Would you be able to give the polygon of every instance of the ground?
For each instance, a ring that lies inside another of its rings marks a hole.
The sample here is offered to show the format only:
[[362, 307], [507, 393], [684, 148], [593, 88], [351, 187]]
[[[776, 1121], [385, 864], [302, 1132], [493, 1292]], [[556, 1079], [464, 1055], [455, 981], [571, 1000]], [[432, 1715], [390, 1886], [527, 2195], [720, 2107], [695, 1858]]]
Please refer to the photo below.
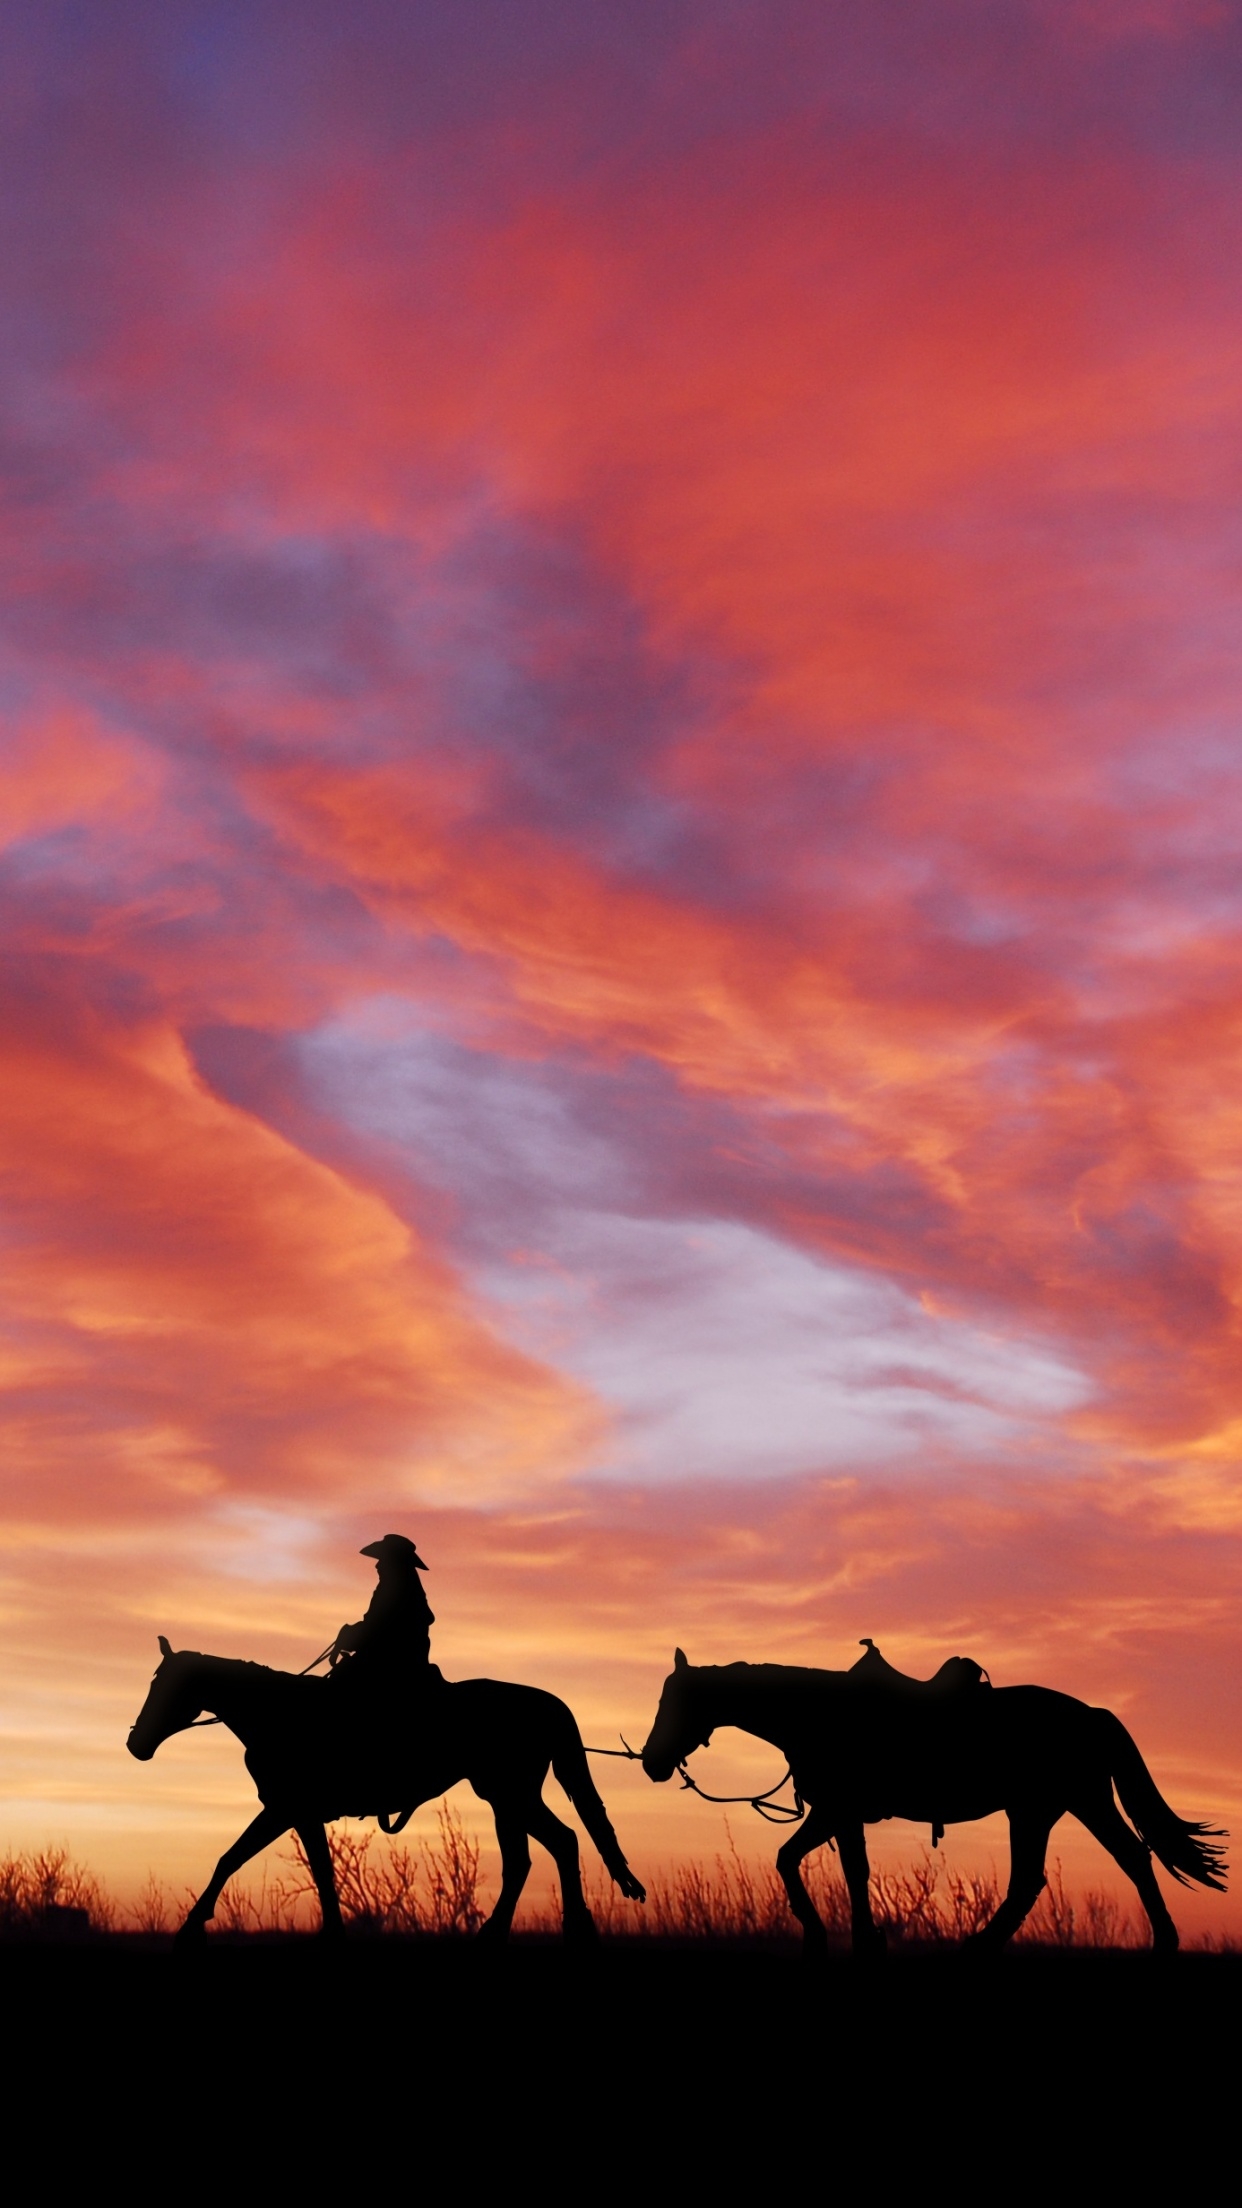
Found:
[[1069, 2191], [1125, 2175], [1145, 2192], [1164, 2171], [1179, 2187], [1223, 2174], [1233, 2139], [1242, 2018], [1242, 1957], [1026, 1951], [978, 1968], [953, 1954], [909, 1954], [861, 1971], [842, 1956], [809, 1974], [790, 1953], [616, 1942], [583, 1959], [545, 1943], [521, 1943], [497, 1958], [458, 1941], [354, 1942], [333, 1953], [312, 1940], [212, 1942], [191, 1957], [124, 1939], [62, 1947], [10, 1945], [0, 1951], [11, 2137], [41, 2138], [66, 2184], [78, 2154], [84, 2171], [173, 2190], [248, 2172], [248, 2189], [293, 2176], [404, 2191], [431, 2178], [453, 2197], [518, 2175], [576, 2198], [694, 2194], [702, 2185], [782, 2194], [814, 2182], [885, 2197], [915, 2181], [922, 2190]]

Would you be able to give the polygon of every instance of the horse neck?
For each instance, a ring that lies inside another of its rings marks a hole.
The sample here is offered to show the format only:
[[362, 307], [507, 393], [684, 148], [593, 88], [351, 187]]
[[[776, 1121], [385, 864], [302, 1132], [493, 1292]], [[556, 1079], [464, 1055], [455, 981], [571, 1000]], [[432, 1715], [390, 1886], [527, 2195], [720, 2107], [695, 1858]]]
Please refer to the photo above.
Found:
[[766, 1724], [774, 1716], [769, 1703], [744, 1675], [745, 1667], [719, 1669], [712, 1667], [700, 1672], [695, 1681], [693, 1712], [695, 1725], [705, 1738], [719, 1726], [732, 1726], [764, 1739], [772, 1738]]
[[726, 1724], [783, 1747], [802, 1681], [814, 1678], [817, 1688], [847, 1676], [823, 1671], [807, 1674], [780, 1666], [739, 1664], [720, 1668], [707, 1667], [698, 1673], [696, 1712], [711, 1729]]
[[243, 1727], [254, 1700], [252, 1681], [256, 1667], [242, 1660], [221, 1658], [205, 1655], [195, 1658], [193, 1671], [187, 1673], [187, 1685], [196, 1699], [199, 1711], [209, 1710], [240, 1738], [245, 1739]]

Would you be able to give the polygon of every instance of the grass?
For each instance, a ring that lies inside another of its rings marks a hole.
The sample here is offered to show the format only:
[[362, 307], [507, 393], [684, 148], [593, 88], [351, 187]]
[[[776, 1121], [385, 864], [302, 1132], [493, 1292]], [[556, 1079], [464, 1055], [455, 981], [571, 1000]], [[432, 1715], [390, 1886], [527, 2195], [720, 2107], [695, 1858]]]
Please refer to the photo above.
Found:
[[[490, 1895], [478, 1848], [453, 1805], [443, 1804], [437, 1840], [412, 1848], [345, 1824], [328, 1833], [343, 1913], [355, 1933], [439, 1939], [461, 1938], [475, 1932], [488, 1913]], [[774, 1863], [753, 1863], [739, 1854], [730, 1834], [730, 1850], [711, 1865], [686, 1861], [651, 1880], [645, 1909], [626, 1902], [601, 1873], [586, 1880], [590, 1905], [602, 1935], [618, 1941], [788, 1947], [799, 1938]], [[177, 1897], [152, 1875], [134, 1902], [124, 1908], [61, 1848], [0, 1858], [0, 1938], [23, 1939], [129, 1933], [158, 1939], [174, 1931], [192, 1896]], [[987, 1922], [1001, 1895], [995, 1875], [960, 1872], [927, 1850], [908, 1870], [879, 1872], [872, 1878], [872, 1907], [895, 1947], [955, 1945]], [[1053, 1864], [1044, 1893], [1017, 1939], [1024, 1946], [1110, 1950], [1146, 1946], [1148, 1934], [1107, 1891], [1067, 1894], [1058, 1861]], [[312, 1930], [319, 1919], [313, 1881], [299, 1845], [251, 1884], [232, 1881], [217, 1911], [216, 1930], [229, 1934], [295, 1934]], [[834, 1856], [826, 1851], [804, 1868], [810, 1890], [835, 1946], [849, 1942], [849, 1900]], [[559, 1909], [535, 1903], [519, 1914], [518, 1937], [559, 1934]], [[1232, 1950], [1232, 1940], [1207, 1938], [1191, 1944]]]

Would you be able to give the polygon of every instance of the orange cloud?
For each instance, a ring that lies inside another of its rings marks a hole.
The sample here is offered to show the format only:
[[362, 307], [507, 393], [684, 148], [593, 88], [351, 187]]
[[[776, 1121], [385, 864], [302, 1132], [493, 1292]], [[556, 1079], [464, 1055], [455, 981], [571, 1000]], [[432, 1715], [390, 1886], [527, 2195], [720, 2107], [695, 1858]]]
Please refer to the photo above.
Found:
[[0, 849], [59, 830], [116, 826], [137, 816], [151, 820], [162, 767], [155, 751], [100, 728], [91, 716], [62, 706], [49, 708], [42, 716], [29, 715], [15, 725], [4, 757], [0, 759]]
[[550, 1476], [577, 1460], [593, 1425], [583, 1397], [504, 1346], [469, 1309], [450, 1275], [378, 1197], [353, 1185], [204, 1088], [175, 1033], [158, 1021], [113, 1031], [86, 1019], [70, 1037], [12, 1010], [6, 1026], [0, 1121], [10, 1233], [2, 1268], [12, 1341], [6, 1372], [9, 1433], [20, 1479], [8, 1507], [35, 1524], [82, 1512], [84, 1481], [94, 1522], [176, 1513], [213, 1496], [410, 1496], [460, 1484], [481, 1497]]

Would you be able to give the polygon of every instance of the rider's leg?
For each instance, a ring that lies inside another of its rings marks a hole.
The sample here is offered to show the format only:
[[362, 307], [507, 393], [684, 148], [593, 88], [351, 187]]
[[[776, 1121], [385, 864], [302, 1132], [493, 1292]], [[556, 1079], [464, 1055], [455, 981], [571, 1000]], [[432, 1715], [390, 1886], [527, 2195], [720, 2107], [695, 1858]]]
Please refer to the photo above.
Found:
[[527, 1812], [528, 1829], [531, 1835], [549, 1850], [556, 1862], [562, 1891], [563, 1931], [567, 1939], [592, 1936], [595, 1928], [581, 1885], [578, 1841], [575, 1833], [554, 1814], [540, 1798]]
[[801, 1876], [800, 1865], [807, 1855], [826, 1843], [834, 1835], [831, 1811], [812, 1806], [803, 1822], [778, 1851], [776, 1863], [786, 1891], [790, 1908], [802, 1926], [804, 1937], [804, 1953], [820, 1953], [827, 1947], [827, 1932]]
[[218, 1899], [230, 1877], [289, 1828], [289, 1816], [282, 1810], [264, 1808], [256, 1817], [230, 1849], [221, 1856], [206, 1888], [191, 1908], [177, 1935], [178, 1939], [189, 1939], [201, 1934], [213, 1916]]
[[1063, 1811], [1034, 1806], [1009, 1810], [1011, 1858], [1011, 1874], [1006, 1896], [988, 1923], [965, 1944], [993, 1948], [1003, 1945], [1019, 1928], [1038, 1898], [1045, 1884], [1045, 1863], [1048, 1840], [1052, 1829]]
[[871, 1911], [869, 1892], [869, 1865], [862, 1819], [837, 1824], [836, 1835], [842, 1867], [850, 1897], [853, 1953], [858, 1956], [881, 1955], [886, 1951], [887, 1941], [882, 1927], [876, 1926]]
[[340, 1935], [343, 1928], [334, 1868], [325, 1828], [321, 1820], [308, 1817], [298, 1821], [295, 1828], [314, 1879], [321, 1907], [321, 1933], [330, 1936]]
[[1070, 1810], [1107, 1850], [1136, 1886], [1150, 1923], [1154, 1948], [1171, 1953], [1179, 1947], [1178, 1931], [1165, 1903], [1155, 1876], [1150, 1851], [1124, 1820], [1117, 1808], [1109, 1784], [1106, 1795], [1094, 1792], [1090, 1798], [1071, 1801]]
[[517, 1905], [531, 1870], [531, 1860], [526, 1823], [521, 1813], [508, 1806], [502, 1812], [493, 1805], [496, 1830], [502, 1865], [502, 1887], [497, 1903], [480, 1931], [480, 1935], [499, 1942], [508, 1937]]

